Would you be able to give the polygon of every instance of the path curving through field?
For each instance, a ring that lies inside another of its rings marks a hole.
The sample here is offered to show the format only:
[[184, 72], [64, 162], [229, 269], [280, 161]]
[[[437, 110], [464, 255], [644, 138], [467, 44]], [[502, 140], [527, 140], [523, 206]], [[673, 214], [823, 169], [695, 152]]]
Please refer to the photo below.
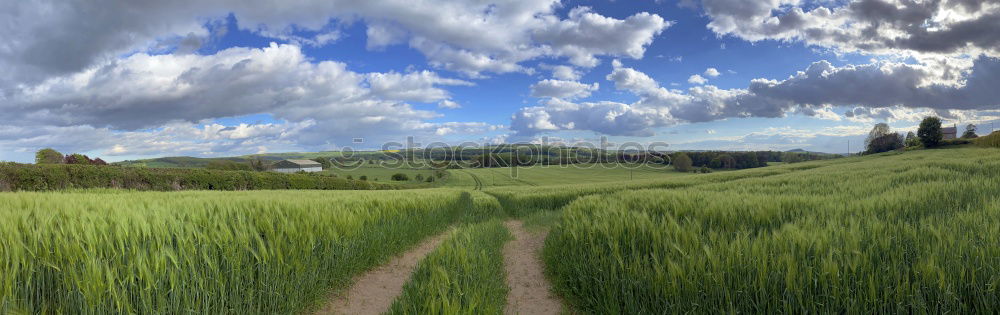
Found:
[[552, 293], [551, 287], [543, 273], [543, 263], [541, 259], [541, 252], [547, 232], [531, 232], [526, 230], [521, 221], [512, 220], [504, 223], [515, 238], [504, 247], [504, 259], [509, 289], [505, 314], [560, 314], [563, 308], [561, 302], [557, 296]]
[[449, 233], [445, 232], [427, 239], [401, 255], [394, 258], [389, 262], [355, 278], [349, 290], [333, 297], [329, 303], [315, 313], [317, 315], [348, 314], [354, 315], [373, 314], [382, 314], [388, 311], [394, 301], [402, 292], [403, 287], [410, 277], [419, 262], [442, 243]]

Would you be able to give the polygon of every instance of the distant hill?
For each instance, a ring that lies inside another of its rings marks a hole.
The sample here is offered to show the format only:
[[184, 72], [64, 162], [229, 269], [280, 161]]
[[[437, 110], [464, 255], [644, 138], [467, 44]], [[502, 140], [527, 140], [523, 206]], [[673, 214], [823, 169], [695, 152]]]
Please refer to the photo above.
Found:
[[[241, 163], [245, 163], [253, 159], [262, 159], [266, 161], [277, 161], [287, 159], [300, 159], [331, 158], [343, 156], [341, 152], [337, 151], [323, 151], [319, 152], [296, 152], [256, 154], [228, 157], [204, 158], [184, 156], [168, 157], [134, 160], [129, 160], [111, 163], [117, 165], [142, 167], [165, 168], [203, 168], [213, 161], [231, 161]], [[376, 154], [379, 152], [371, 151], [355, 152], [359, 155], [365, 155]]]
[[842, 156], [846, 154], [838, 153], [831, 153], [815, 151], [810, 151], [800, 148], [795, 148], [797, 149], [793, 149], [785, 151], [785, 152], [794, 153], [804, 153], [820, 155], [838, 155]]

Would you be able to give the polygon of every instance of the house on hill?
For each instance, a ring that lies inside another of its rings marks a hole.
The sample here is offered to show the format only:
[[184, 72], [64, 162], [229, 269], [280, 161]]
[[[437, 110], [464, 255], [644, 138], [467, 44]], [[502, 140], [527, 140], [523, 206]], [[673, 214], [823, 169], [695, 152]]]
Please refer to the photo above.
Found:
[[278, 162], [273, 165], [273, 171], [283, 173], [295, 173], [300, 171], [309, 172], [318, 172], [323, 170], [322, 165], [318, 162], [310, 160], [292, 159], [287, 159]]
[[942, 140], [946, 140], [957, 139], [957, 126], [952, 126], [954, 127], [945, 127], [941, 129], [942, 135]]

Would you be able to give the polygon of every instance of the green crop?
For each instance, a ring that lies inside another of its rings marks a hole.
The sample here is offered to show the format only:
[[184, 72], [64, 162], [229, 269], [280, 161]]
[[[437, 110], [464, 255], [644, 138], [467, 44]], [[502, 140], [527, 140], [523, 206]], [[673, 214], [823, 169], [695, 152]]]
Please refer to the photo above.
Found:
[[237, 192], [138, 192], [104, 191], [62, 193], [0, 193], [0, 313], [20, 312], [105, 313], [248, 313], [285, 314], [298, 312], [326, 296], [329, 290], [346, 286], [352, 276], [377, 265], [428, 236], [441, 232], [460, 218], [472, 204], [469, 194], [454, 190], [357, 192], [273, 191]]
[[451, 232], [448, 239], [422, 261], [405, 287], [402, 294], [394, 303], [389, 314], [500, 314], [505, 306], [508, 288], [505, 281], [505, 274], [502, 250], [504, 245], [511, 237], [507, 229], [497, 219], [487, 222], [466, 226]]
[[562, 221], [550, 234], [543, 252], [555, 285], [581, 312], [607, 314], [690, 313], [987, 313], [1000, 307], [1000, 201], [1000, 151], [984, 149], [939, 150], [793, 165], [794, 171], [693, 185], [684, 189], [631, 191], [581, 198], [565, 208]]

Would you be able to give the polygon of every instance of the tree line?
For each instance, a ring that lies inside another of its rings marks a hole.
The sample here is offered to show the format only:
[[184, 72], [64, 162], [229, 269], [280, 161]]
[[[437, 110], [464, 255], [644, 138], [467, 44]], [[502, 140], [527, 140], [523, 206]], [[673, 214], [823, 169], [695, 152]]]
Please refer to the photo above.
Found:
[[942, 122], [940, 118], [933, 116], [923, 118], [916, 133], [910, 131], [904, 136], [902, 133], [893, 131], [887, 123], [879, 123], [874, 126], [866, 138], [865, 143], [865, 154], [872, 154], [897, 150], [908, 148], [932, 148], [947, 144], [961, 144], [970, 143], [972, 139], [978, 138], [977, 131], [977, 126], [973, 124], [968, 124], [961, 136], [954, 140], [947, 140], [943, 139]]

